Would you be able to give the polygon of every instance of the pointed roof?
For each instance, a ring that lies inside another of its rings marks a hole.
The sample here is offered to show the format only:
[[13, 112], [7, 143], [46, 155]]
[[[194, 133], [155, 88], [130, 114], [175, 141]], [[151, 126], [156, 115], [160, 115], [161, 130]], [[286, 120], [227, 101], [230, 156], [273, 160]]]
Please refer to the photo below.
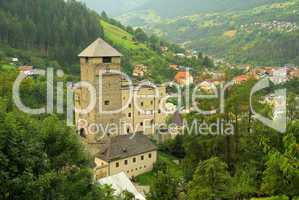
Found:
[[123, 55], [120, 53], [110, 45], [100, 38], [99, 38], [96, 40], [91, 44], [77, 56], [82, 57], [93, 57], [91, 58], [100, 57], [120, 57]]

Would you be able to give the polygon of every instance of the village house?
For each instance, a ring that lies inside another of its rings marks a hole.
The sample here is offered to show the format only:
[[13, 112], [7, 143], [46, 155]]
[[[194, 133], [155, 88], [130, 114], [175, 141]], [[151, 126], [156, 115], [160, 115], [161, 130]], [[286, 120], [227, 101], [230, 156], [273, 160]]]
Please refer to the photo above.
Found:
[[104, 139], [98, 143], [89, 144], [89, 148], [93, 153], [94, 160], [95, 164], [94, 168], [94, 172], [96, 180], [104, 177], [116, 175], [117, 174], [123, 172], [129, 177], [132, 178], [144, 173], [151, 171], [155, 162], [157, 161], [157, 147], [153, 144], [149, 138], [142, 134], [138, 134], [134, 135], [124, 135], [113, 137], [109, 137]]
[[166, 46], [161, 46], [160, 49], [161, 52], [164, 53], [168, 51], [168, 47]]
[[214, 92], [217, 88], [215, 83], [211, 81], [204, 81], [200, 83], [199, 86], [200, 89], [206, 92]]
[[288, 69], [286, 68], [277, 68], [273, 70], [273, 74], [270, 78], [271, 81], [275, 83], [282, 83], [288, 81]]
[[180, 58], [185, 58], [187, 56], [183, 53], [178, 53], [174, 55], [177, 57]]
[[14, 57], [10, 59], [12, 60], [11, 61], [14, 63], [19, 62], [19, 59], [15, 57]]
[[189, 71], [181, 71], [177, 73], [175, 77], [175, 82], [181, 86], [187, 86], [193, 84], [193, 77]]
[[176, 71], [177, 69], [178, 71], [180, 66], [176, 64], [171, 64], [170, 63], [169, 68]]
[[290, 78], [299, 78], [299, 69], [295, 69], [291, 71], [290, 74]]
[[241, 75], [236, 77], [233, 79], [233, 80], [235, 84], [241, 84], [248, 81], [249, 80], [249, 76], [245, 75]]
[[33, 72], [33, 66], [21, 66], [17, 69], [22, 73], [23, 73], [28, 76], [35, 74]]
[[147, 66], [140, 64], [134, 66], [133, 75], [135, 77], [141, 78], [144, 77], [147, 72]]

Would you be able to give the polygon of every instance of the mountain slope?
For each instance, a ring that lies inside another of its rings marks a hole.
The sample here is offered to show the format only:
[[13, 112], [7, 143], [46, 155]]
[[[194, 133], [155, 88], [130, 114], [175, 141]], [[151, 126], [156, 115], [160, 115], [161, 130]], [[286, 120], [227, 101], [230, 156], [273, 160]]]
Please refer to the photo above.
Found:
[[270, 3], [279, 2], [283, 2], [283, 0], [245, 0], [247, 1], [241, 0], [188, 0], [186, 3], [186, 0], [152, 0], [139, 7], [138, 10], [152, 10], [156, 12], [159, 16], [171, 18], [171, 17], [175, 17], [189, 15], [201, 12], [209, 12], [228, 11], [235, 10], [246, 9], [265, 4]]
[[139, 7], [149, 0], [79, 0], [82, 1], [84, 4], [85, 2], [87, 6], [95, 10], [100, 13], [103, 11], [107, 12], [110, 15], [115, 16], [123, 14], [128, 12]]
[[232, 62], [243, 63], [248, 63], [260, 65], [282, 65], [288, 63], [299, 64], [299, 33], [298, 29], [299, 13], [299, 0], [291, 0], [285, 3], [268, 4], [251, 9], [239, 11], [234, 11], [210, 13], [204, 13], [181, 17], [171, 20], [165, 20], [149, 27], [148, 31], [158, 33], [172, 41], [182, 43], [187, 46], [218, 57], [227, 59]]
[[134, 65], [142, 64], [148, 67], [148, 73], [145, 78], [151, 79], [153, 81], [157, 82], [161, 82], [172, 79], [172, 71], [168, 68], [169, 62], [166, 57], [163, 56], [157, 52], [149, 48], [145, 43], [139, 42], [135, 40], [133, 35], [122, 29], [107, 22], [102, 20], [100, 25], [104, 28], [105, 39], [120, 51], [124, 56], [122, 59], [123, 63], [122, 62], [123, 71], [131, 75]]

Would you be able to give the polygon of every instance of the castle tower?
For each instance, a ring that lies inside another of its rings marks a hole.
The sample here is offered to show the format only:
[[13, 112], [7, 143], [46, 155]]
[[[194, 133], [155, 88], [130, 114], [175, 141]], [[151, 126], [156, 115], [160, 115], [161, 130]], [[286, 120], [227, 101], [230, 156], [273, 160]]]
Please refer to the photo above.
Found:
[[[100, 38], [95, 41], [79, 54], [81, 70], [81, 81], [86, 81], [92, 84], [96, 90], [96, 100], [97, 98], [96, 106], [87, 114], [81, 114], [75, 113], [77, 126], [80, 119], [85, 119], [90, 124], [94, 123], [100, 125], [105, 129], [107, 126], [118, 125], [121, 117], [121, 113], [103, 114], [99, 108], [104, 111], [114, 111], [120, 109], [122, 105], [121, 86], [121, 76], [118, 74], [112, 73], [111, 70], [121, 71], [121, 59], [122, 55], [116, 50]], [[88, 89], [82, 87], [76, 91], [76, 96], [75, 103], [77, 108], [87, 108], [90, 98]], [[80, 134], [89, 135], [91, 131], [80, 129]], [[93, 131], [93, 133], [97, 131], [95, 126]], [[102, 77], [102, 81], [99, 81], [100, 77]], [[101, 72], [103, 75], [99, 76]]]

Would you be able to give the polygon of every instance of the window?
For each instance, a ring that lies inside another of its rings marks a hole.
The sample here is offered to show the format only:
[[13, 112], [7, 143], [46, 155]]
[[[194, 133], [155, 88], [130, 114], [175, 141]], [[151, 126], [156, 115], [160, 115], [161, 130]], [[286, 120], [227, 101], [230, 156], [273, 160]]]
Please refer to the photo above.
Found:
[[112, 57], [103, 57], [103, 63], [112, 63]]
[[144, 156], [141, 156], [141, 160], [144, 160]]
[[148, 156], [150, 159], [152, 156], [151, 152]]
[[128, 127], [127, 132], [128, 133], [130, 133], [130, 129]]
[[138, 171], [138, 168], [135, 168], [136, 171]]
[[116, 166], [117, 169], [119, 167], [119, 163], [117, 161]]
[[133, 105], [129, 104], [129, 108], [133, 107], [131, 106]]
[[109, 105], [110, 103], [111, 102], [107, 100], [103, 103], [106, 105]]
[[160, 108], [158, 111], [159, 115], [161, 112]]
[[152, 104], [150, 105], [153, 105], [153, 101], [149, 102]]
[[136, 163], [136, 158], [133, 158], [133, 163]]
[[87, 56], [85, 59], [85, 63], [88, 63], [89, 59]]
[[144, 102], [141, 102], [141, 106], [143, 107], [144, 106]]
[[131, 117], [133, 115], [130, 113], [128, 113], [128, 117]]
[[126, 166], [128, 164], [128, 160], [125, 160], [124, 163]]
[[142, 123], [141, 121], [140, 126], [143, 126], [143, 122]]

